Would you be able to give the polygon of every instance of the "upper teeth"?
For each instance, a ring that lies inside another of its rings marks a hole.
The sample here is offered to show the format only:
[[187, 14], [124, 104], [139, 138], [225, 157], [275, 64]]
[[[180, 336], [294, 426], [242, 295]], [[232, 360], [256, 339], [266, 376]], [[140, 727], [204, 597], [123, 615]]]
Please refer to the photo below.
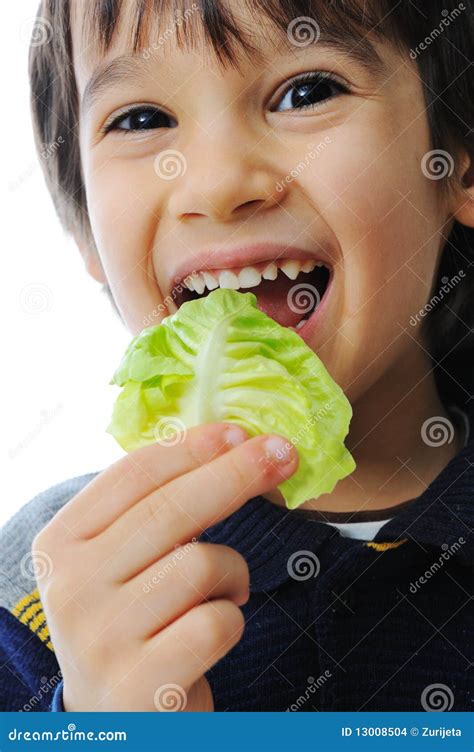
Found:
[[234, 270], [228, 269], [198, 272], [194, 273], [183, 280], [183, 285], [190, 290], [202, 294], [206, 288], [211, 291], [218, 287], [237, 290], [253, 287], [259, 285], [262, 279], [275, 280], [279, 269], [291, 280], [295, 280], [301, 272], [309, 273], [316, 267], [322, 267], [323, 263], [310, 260], [305, 261], [301, 260], [284, 259], [280, 261], [272, 262], [257, 266], [249, 266]]

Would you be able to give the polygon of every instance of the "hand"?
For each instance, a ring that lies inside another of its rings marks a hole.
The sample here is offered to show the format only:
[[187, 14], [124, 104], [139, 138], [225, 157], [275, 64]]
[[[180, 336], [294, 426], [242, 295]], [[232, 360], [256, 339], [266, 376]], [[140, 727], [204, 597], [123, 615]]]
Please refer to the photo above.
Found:
[[176, 438], [174, 446], [155, 444], [134, 451], [105, 470], [58, 512], [33, 540], [32, 556], [48, 556], [52, 562], [51, 571], [37, 583], [55, 651], [64, 679], [63, 703], [66, 711], [151, 711], [175, 709], [213, 710], [212, 694], [204, 674], [240, 640], [245, 625], [240, 607], [249, 599], [249, 572], [243, 556], [227, 546], [196, 542], [202, 531], [233, 513], [251, 497], [268, 492], [296, 472], [298, 461], [295, 448], [281, 450], [288, 440], [266, 435], [250, 439], [240, 427], [223, 424], [199, 426]]

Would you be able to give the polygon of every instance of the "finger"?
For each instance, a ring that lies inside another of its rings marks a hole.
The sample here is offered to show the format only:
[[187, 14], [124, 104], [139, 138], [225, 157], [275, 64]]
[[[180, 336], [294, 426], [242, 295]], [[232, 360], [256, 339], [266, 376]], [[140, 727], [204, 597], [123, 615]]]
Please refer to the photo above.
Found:
[[185, 689], [189, 688], [242, 638], [244, 627], [244, 617], [238, 606], [224, 598], [199, 605], [185, 614], [161, 632], [145, 641], [143, 648], [144, 656], [142, 663], [148, 676], [144, 679], [152, 686], [158, 688], [160, 683], [175, 684]]
[[298, 461], [296, 449], [283, 438], [272, 436], [258, 436], [195, 470], [181, 476], [139, 502], [117, 520], [99, 536], [101, 556], [110, 559], [109, 564], [124, 581], [137, 574], [167, 554], [174, 547], [202, 534], [205, 529], [231, 514], [250, 498], [270, 491], [296, 471]]
[[55, 518], [57, 524], [62, 524], [77, 537], [90, 538], [98, 535], [138, 501], [175, 478], [223, 454], [248, 437], [245, 430], [234, 424], [219, 423], [203, 425], [190, 429], [173, 440], [178, 442], [168, 446], [157, 443], [142, 448], [123, 457], [101, 473], [71, 501], [62, 508]]
[[122, 586], [120, 596], [124, 603], [123, 612], [129, 609], [133, 617], [127, 630], [129, 637], [136, 636], [143, 639], [150, 637], [167, 626], [185, 613], [206, 600], [224, 598], [241, 606], [248, 600], [249, 588], [249, 571], [244, 558], [236, 551], [223, 545], [190, 542], [183, 547], [178, 547], [175, 551]]

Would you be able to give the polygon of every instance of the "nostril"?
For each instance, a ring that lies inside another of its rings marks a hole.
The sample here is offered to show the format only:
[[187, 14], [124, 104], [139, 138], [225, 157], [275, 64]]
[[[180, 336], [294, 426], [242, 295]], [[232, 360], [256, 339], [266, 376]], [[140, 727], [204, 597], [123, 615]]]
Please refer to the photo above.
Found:
[[188, 212], [182, 215], [184, 219], [191, 219], [200, 217], [205, 216], [201, 213], [197, 212]]
[[256, 200], [252, 200], [244, 203], [239, 206], [239, 209], [245, 209], [249, 208], [251, 209], [255, 208], [263, 202], [257, 198]]

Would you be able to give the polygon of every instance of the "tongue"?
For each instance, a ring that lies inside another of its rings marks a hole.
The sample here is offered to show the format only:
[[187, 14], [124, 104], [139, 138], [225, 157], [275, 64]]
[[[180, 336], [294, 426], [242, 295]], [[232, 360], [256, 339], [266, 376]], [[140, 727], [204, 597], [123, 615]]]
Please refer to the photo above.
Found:
[[293, 327], [310, 314], [305, 312], [306, 306], [298, 306], [297, 300], [290, 291], [297, 283], [287, 277], [283, 274], [279, 273], [277, 279], [273, 281], [267, 280], [262, 280], [258, 286], [247, 290], [252, 292], [256, 295], [257, 299], [258, 308], [282, 326], [289, 327]]

